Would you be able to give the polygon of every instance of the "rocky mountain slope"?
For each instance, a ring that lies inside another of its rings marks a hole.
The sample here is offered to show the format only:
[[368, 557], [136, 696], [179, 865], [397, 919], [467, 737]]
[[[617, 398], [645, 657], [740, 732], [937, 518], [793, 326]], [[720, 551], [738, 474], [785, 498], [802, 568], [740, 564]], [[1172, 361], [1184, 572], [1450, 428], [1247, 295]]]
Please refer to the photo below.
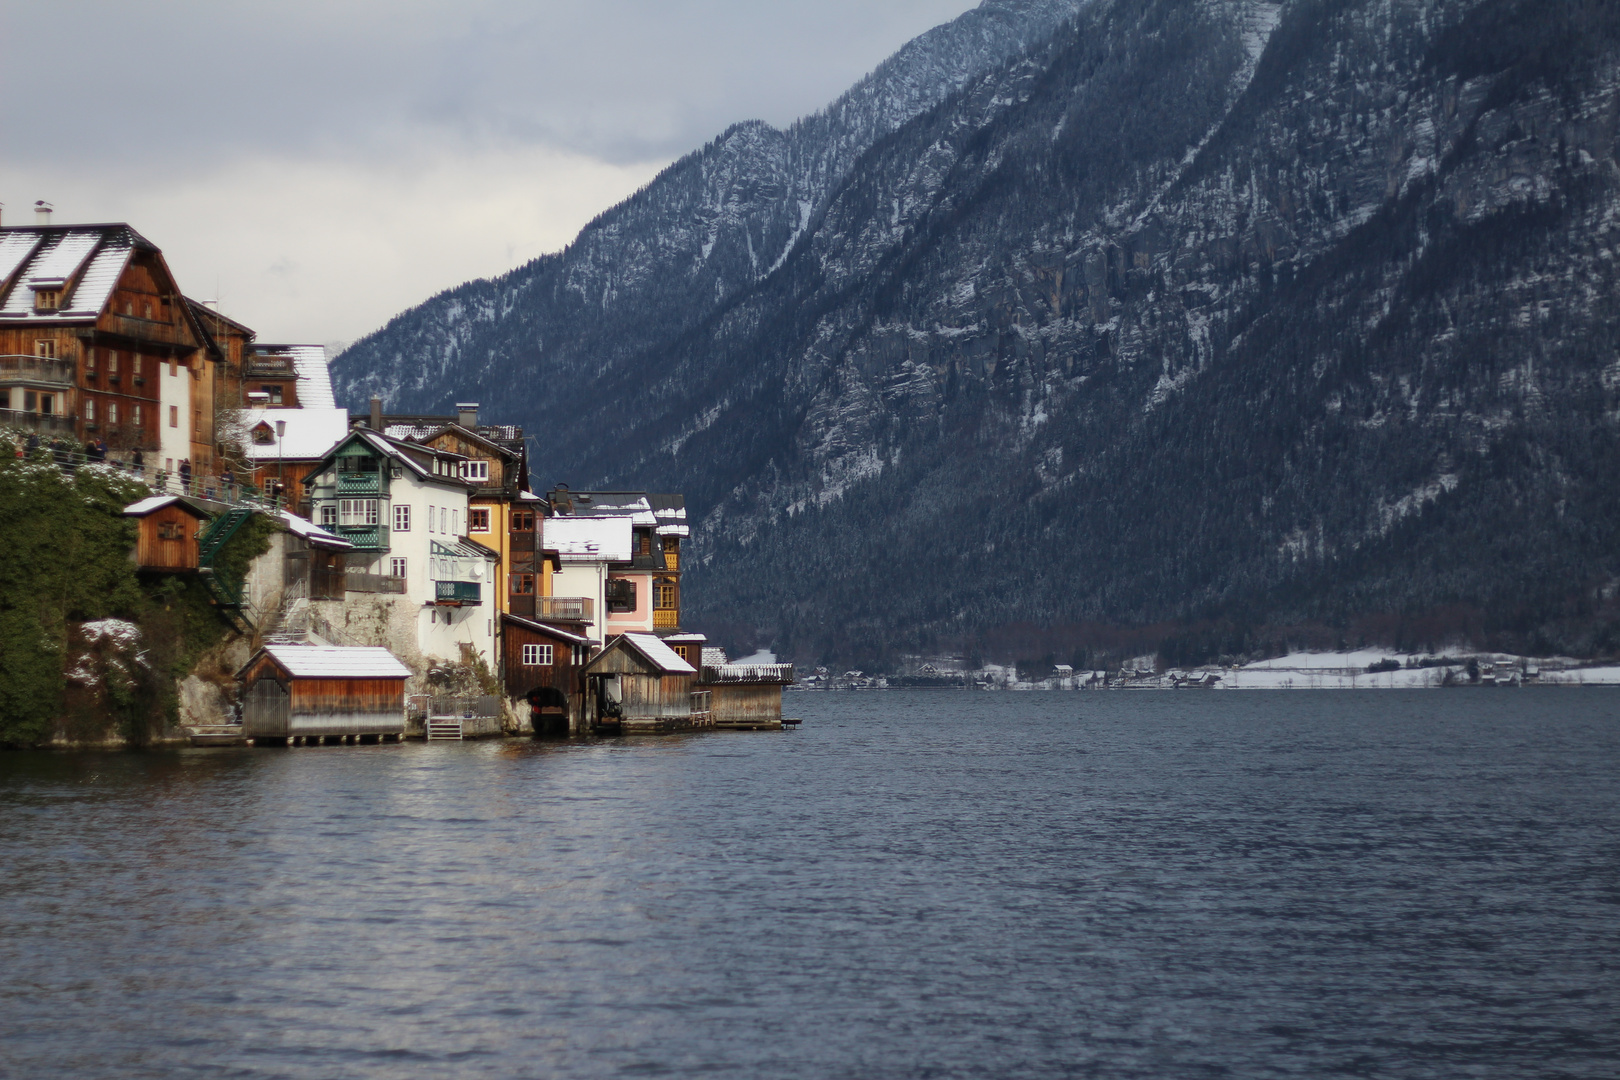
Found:
[[[665, 213], [653, 233], [586, 235], [561, 258], [529, 268], [546, 297], [498, 282], [472, 284], [405, 315], [338, 361], [339, 379], [353, 398], [375, 387], [414, 407], [413, 385], [511, 402], [557, 478], [681, 489], [703, 517], [692, 614], [732, 643], [772, 643], [799, 659], [874, 660], [901, 649], [1046, 649], [1062, 660], [1144, 644], [1184, 663], [1306, 640], [1434, 647], [1453, 637], [1533, 651], [1608, 651], [1620, 643], [1614, 598], [1620, 569], [1620, 365], [1614, 261], [1620, 206], [1620, 10], [1599, 0], [1199, 0], [1100, 0], [867, 146], [795, 222], [745, 216], [770, 198], [736, 199], [724, 273], [699, 266], [647, 285], [695, 242], [696, 204]], [[672, 169], [713, 167], [726, 156], [714, 147]]]

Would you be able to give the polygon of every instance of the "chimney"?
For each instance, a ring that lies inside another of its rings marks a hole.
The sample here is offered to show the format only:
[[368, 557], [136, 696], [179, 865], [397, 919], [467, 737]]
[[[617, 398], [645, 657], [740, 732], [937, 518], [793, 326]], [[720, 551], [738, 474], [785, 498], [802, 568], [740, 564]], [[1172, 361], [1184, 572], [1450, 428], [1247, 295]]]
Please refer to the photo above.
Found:
[[479, 403], [473, 402], [471, 403], [457, 403], [456, 407], [458, 415], [458, 424], [464, 428], [476, 429]]
[[43, 200], [38, 200], [35, 204], [35, 224], [39, 226], [49, 226], [51, 223], [51, 218], [53, 209], [52, 204]]
[[382, 417], [382, 400], [380, 396], [374, 395], [370, 398], [369, 421], [369, 426], [375, 431], [381, 432], [383, 428]]

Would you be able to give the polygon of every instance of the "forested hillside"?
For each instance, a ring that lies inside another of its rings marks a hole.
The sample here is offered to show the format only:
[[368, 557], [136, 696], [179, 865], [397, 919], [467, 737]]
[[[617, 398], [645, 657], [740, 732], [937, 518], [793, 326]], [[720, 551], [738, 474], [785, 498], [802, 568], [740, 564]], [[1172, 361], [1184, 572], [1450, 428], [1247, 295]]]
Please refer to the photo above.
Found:
[[[339, 359], [340, 381], [353, 397], [381, 387], [394, 405], [419, 408], [480, 391], [538, 434], [542, 477], [683, 491], [703, 519], [688, 594], [695, 622], [734, 644], [770, 644], [798, 659], [879, 662], [896, 651], [956, 647], [992, 653], [1046, 647], [1068, 656], [1151, 645], [1182, 663], [1298, 642], [1372, 641], [1421, 649], [1454, 637], [1531, 651], [1612, 652], [1620, 565], [1620, 367], [1614, 261], [1620, 189], [1620, 6], [1595, 0], [1207, 0], [1095, 0], [1027, 51], [992, 66], [864, 149], [793, 230], [778, 264], [716, 284], [702, 264], [664, 287], [715, 296], [678, 321], [644, 291], [568, 292], [575, 250], [526, 271], [552, 290], [543, 301], [506, 281], [476, 283], [407, 314]], [[635, 199], [586, 231], [601, 272], [631, 276], [667, 233], [603, 239]], [[731, 258], [782, 246], [765, 222], [737, 221]], [[564, 295], [583, 312], [564, 346], [550, 324]], [[690, 246], [691, 213], [662, 218], [673, 247]], [[484, 329], [444, 346], [480, 302]]]

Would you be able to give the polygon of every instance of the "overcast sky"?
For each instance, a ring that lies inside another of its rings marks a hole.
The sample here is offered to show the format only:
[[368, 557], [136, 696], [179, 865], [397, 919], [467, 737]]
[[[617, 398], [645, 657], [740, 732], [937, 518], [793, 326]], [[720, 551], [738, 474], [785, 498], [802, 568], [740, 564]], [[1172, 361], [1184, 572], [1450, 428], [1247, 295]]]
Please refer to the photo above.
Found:
[[77, 0], [53, 4], [0, 0], [0, 196], [6, 224], [31, 224], [34, 199], [54, 202], [57, 222], [126, 220], [162, 248], [183, 289], [256, 328], [260, 341], [348, 341], [367, 333], [401, 310], [469, 278], [495, 275], [569, 242], [584, 223], [738, 120], [759, 118], [781, 126], [826, 104], [910, 38], [975, 6], [976, 0], [189, 0]]

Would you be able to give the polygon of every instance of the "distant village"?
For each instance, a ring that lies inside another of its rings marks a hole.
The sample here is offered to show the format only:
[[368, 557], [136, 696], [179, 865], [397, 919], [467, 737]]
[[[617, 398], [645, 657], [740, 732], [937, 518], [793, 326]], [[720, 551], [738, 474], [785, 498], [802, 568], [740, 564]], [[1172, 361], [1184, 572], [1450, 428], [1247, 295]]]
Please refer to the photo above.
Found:
[[[190, 576], [206, 582], [220, 616], [233, 626], [235, 685], [188, 678], [180, 709], [184, 736], [196, 744], [306, 745], [519, 734], [651, 733], [711, 728], [781, 728], [782, 689], [795, 680], [791, 664], [735, 664], [682, 623], [682, 554], [690, 532], [683, 496], [639, 491], [574, 491], [559, 482], [541, 494], [532, 486], [529, 441], [520, 427], [487, 422], [474, 402], [446, 415], [394, 415], [373, 398], [365, 415], [353, 416], [335, 402], [323, 346], [261, 343], [253, 329], [182, 293], [157, 246], [126, 224], [58, 225], [42, 202], [31, 225], [0, 225], [0, 423], [26, 455], [46, 456], [68, 469], [93, 464], [125, 471], [151, 491], [123, 511], [139, 527], [135, 557], [140, 574]], [[251, 521], [272, 523], [270, 549], [254, 560], [239, 585], [214, 572], [219, 551]]]

